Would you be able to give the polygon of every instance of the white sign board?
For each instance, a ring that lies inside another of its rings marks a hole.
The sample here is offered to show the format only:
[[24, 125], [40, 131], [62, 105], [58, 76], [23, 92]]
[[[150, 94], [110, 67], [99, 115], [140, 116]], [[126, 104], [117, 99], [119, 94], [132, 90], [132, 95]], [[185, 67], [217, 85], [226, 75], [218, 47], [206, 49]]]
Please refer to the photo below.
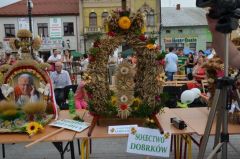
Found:
[[133, 128], [135, 128], [136, 130], [137, 126], [138, 125], [119, 125], [117, 126], [109, 126], [108, 129], [108, 134], [129, 134], [130, 130]]
[[131, 130], [131, 131], [129, 134], [127, 148], [127, 152], [130, 153], [140, 154], [145, 155], [154, 156], [165, 157], [169, 157], [170, 153], [171, 134], [170, 133], [160, 134], [160, 131], [157, 129], [152, 129], [139, 127], [135, 130]]
[[57, 39], [51, 39], [48, 37], [43, 37], [42, 39], [42, 43], [40, 49], [41, 50], [51, 50], [53, 48], [60, 49], [60, 51], [63, 47], [62, 44], [63, 40], [61, 38]]
[[[21, 29], [25, 29], [30, 30], [29, 27], [29, 18], [18, 18], [18, 22], [19, 30]], [[32, 31], [33, 29], [33, 18], [32, 20]]]
[[87, 128], [88, 126], [89, 128], [89, 124], [85, 122], [81, 122], [73, 120], [67, 119], [63, 119], [65, 120], [58, 120], [54, 122], [49, 124], [49, 125], [68, 129], [75, 131], [80, 132]]
[[61, 39], [62, 37], [62, 23], [61, 18], [50, 18], [50, 28], [49, 26], [50, 32], [50, 38], [53, 39]]

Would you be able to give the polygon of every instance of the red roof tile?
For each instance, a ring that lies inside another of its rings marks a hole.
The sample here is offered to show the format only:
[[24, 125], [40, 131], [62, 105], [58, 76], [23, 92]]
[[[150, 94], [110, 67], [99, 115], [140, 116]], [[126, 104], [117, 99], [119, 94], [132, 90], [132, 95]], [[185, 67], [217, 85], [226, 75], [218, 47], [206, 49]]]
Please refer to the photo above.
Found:
[[[54, 15], [75, 15], [79, 14], [79, 0], [32, 0], [33, 4], [32, 15], [35, 16]], [[28, 11], [27, 6], [27, 0], [23, 0], [16, 3], [0, 8], [0, 16], [23, 16], [27, 15]]]

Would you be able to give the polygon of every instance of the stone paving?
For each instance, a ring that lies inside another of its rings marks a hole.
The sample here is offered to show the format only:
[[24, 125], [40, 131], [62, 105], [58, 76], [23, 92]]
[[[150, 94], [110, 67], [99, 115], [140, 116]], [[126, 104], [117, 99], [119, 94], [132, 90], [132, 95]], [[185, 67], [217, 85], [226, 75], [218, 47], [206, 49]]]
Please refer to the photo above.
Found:
[[[93, 147], [92, 145], [93, 151], [91, 155], [90, 154], [90, 159], [146, 159], [146, 156], [139, 155], [126, 153], [125, 150], [126, 152], [127, 139], [95, 139], [97, 140], [93, 140]], [[6, 159], [60, 159], [60, 156], [58, 152], [54, 146], [50, 143], [40, 143], [35, 145], [28, 149], [24, 149], [24, 143], [20, 144], [7, 144], [6, 147]], [[231, 144], [235, 146], [240, 153], [240, 137], [239, 135], [235, 135], [230, 137], [230, 140]], [[238, 159], [240, 158], [240, 154], [236, 153], [229, 145], [228, 154], [228, 159]], [[192, 152], [193, 159], [196, 159], [198, 152], [198, 148], [197, 146], [193, 144], [193, 154]], [[210, 137], [209, 143], [207, 149], [207, 155], [211, 151], [213, 143], [213, 137]], [[75, 158], [78, 159], [80, 158], [78, 152], [78, 148], [76, 140], [74, 143], [75, 147]], [[70, 152], [66, 152], [65, 157], [65, 159], [71, 159], [70, 154]], [[174, 159], [173, 153], [171, 151], [171, 154], [170, 159]], [[159, 157], [148, 157], [151, 159], [159, 159]], [[0, 150], [0, 155], [1, 153], [0, 159], [2, 158], [2, 150]], [[199, 138], [196, 135], [195, 138]]]

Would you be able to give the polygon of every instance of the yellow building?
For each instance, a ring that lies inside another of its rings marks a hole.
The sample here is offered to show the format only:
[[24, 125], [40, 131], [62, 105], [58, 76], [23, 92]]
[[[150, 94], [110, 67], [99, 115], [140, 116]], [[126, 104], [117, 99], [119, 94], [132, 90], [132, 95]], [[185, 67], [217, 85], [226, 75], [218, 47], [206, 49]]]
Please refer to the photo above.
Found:
[[[107, 33], [106, 32], [106, 27], [104, 27], [104, 21], [105, 23], [107, 17], [111, 14], [112, 10], [121, 9], [122, 7], [122, 0], [80, 0], [80, 4], [79, 2], [80, 8], [80, 33], [82, 36], [83, 47], [84, 47], [86, 52], [87, 51], [89, 47], [90, 48], [94, 39], [96, 38], [97, 34]], [[126, 0], [127, 5], [127, 9], [131, 8], [131, 12], [137, 12], [138, 10], [142, 11], [145, 15], [146, 27], [146, 34], [151, 34], [149, 33], [154, 32], [155, 36], [158, 36], [159, 28], [160, 11], [159, 10], [159, 1], [161, 0]]]

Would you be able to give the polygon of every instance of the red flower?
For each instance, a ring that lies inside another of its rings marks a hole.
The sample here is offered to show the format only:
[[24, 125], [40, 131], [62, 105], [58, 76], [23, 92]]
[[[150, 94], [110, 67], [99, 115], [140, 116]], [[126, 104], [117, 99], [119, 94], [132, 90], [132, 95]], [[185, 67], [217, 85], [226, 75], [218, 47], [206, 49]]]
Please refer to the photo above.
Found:
[[126, 110], [128, 107], [128, 105], [126, 104], [121, 104], [120, 107], [121, 110]]
[[162, 101], [161, 100], [161, 98], [158, 94], [156, 97], [155, 95], [155, 100], [158, 102]]
[[115, 32], [111, 31], [109, 33], [108, 31], [108, 36], [114, 37], [116, 34]]
[[165, 60], [163, 58], [160, 62], [161, 65], [165, 65]]
[[95, 61], [95, 57], [93, 55], [89, 55], [88, 59], [90, 63], [91, 62], [94, 62]]
[[146, 41], [148, 39], [144, 36], [146, 35], [140, 35], [139, 38], [141, 41]]

